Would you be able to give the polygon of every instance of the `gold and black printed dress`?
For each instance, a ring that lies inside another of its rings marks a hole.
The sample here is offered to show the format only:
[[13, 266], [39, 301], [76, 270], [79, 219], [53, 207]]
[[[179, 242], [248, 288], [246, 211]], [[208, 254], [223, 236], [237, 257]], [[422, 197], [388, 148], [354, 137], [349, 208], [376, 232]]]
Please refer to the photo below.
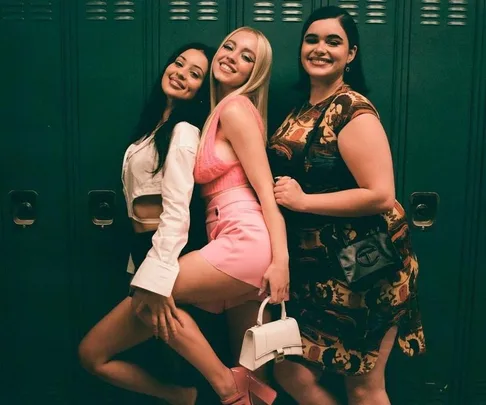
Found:
[[[370, 371], [376, 362], [381, 341], [386, 332], [394, 325], [398, 328], [397, 342], [402, 350], [408, 357], [425, 352], [425, 343], [417, 300], [417, 286], [418, 262], [411, 245], [409, 229], [403, 208], [397, 201], [392, 211], [379, 216], [403, 259], [403, 267], [395, 273], [374, 283], [372, 287], [366, 290], [352, 291], [345, 280], [343, 272], [336, 266], [327, 250], [326, 237], [330, 228], [338, 223], [348, 240], [353, 240], [368, 229], [366, 225], [368, 217], [356, 218], [340, 218], [301, 213], [284, 210], [288, 231], [291, 284], [291, 297], [288, 305], [289, 311], [299, 322], [304, 348], [304, 358], [321, 366], [324, 370], [346, 375], [361, 375]], [[353, 119], [362, 114], [378, 114], [374, 107], [365, 97], [343, 85], [334, 95], [315, 105], [307, 103], [291, 112], [269, 141], [269, 157], [274, 176], [288, 175], [296, 179], [306, 193], [329, 193], [358, 187], [339, 152], [337, 139], [342, 128]], [[303, 166], [302, 152], [308, 134], [321, 113], [326, 107], [327, 111], [308, 154], [307, 171]]]

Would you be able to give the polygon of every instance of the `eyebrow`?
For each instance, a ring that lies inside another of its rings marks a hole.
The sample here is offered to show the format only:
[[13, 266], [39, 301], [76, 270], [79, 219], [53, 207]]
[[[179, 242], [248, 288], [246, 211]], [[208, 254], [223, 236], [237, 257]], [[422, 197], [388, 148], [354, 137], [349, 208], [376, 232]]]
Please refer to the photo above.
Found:
[[[252, 54], [255, 58], [256, 56], [255, 52], [254, 52], [248, 48], [245, 48], [242, 50]], [[236, 44], [233, 40], [229, 39], [231, 40], [226, 41], [226, 43], [231, 42], [232, 44], [236, 46]]]
[[[204, 72], [202, 68], [197, 65], [193, 64], [192, 66], [200, 70], [203, 75], [204, 73]], [[179, 58], [180, 58], [187, 62], [187, 60], [183, 55], [179, 55], [178, 59]]]
[[[338, 39], [342, 41], [343, 41], [343, 38], [336, 34], [330, 34], [325, 37], [328, 39]], [[308, 33], [310, 34], [306, 34], [304, 38], [313, 37], [319, 37], [318, 35], [313, 33]]]

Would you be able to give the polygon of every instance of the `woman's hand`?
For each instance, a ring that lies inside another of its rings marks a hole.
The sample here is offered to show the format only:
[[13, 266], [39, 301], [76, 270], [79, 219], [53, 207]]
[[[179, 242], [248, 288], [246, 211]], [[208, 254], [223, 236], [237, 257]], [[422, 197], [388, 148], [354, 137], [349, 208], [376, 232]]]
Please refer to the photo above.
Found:
[[274, 192], [276, 203], [284, 207], [293, 211], [304, 211], [304, 201], [306, 196], [298, 182], [290, 177], [286, 176], [279, 177], [274, 187]]
[[178, 327], [183, 327], [183, 323], [178, 310], [172, 297], [167, 297], [142, 289], [136, 288], [132, 300], [132, 308], [137, 316], [148, 326], [152, 328], [153, 334], [156, 338], [162, 338], [166, 343], [170, 338], [174, 338], [178, 332]]
[[288, 261], [284, 261], [280, 262], [272, 262], [263, 276], [262, 283], [259, 294], [260, 295], [267, 290], [268, 286], [270, 286], [270, 290], [271, 300], [268, 302], [276, 304], [280, 303], [288, 296], [289, 290], [289, 270]]

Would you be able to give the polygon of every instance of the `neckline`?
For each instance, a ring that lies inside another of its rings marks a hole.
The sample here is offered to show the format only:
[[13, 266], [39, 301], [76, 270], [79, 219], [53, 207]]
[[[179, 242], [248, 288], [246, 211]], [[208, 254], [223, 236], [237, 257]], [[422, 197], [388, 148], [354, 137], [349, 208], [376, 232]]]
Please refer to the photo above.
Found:
[[305, 101], [304, 106], [308, 107], [312, 107], [312, 108], [323, 105], [338, 94], [342, 92], [344, 90], [348, 90], [351, 88], [346, 83], [342, 83], [334, 92], [324, 99], [314, 104], [313, 104], [308, 100]]

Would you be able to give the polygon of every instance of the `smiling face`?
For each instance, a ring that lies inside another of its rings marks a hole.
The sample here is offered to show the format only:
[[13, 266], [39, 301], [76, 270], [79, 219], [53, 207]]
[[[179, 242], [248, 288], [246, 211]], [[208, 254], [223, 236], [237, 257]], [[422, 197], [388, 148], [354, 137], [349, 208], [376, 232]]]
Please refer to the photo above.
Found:
[[337, 80], [342, 79], [346, 65], [354, 59], [357, 49], [356, 45], [350, 48], [348, 38], [340, 23], [339, 19], [335, 18], [314, 21], [306, 31], [301, 48], [301, 62], [304, 69], [312, 80], [324, 80], [328, 82], [333, 82]]
[[202, 51], [195, 49], [188, 49], [179, 55], [174, 62], [167, 67], [162, 77], [161, 84], [162, 90], [169, 99], [178, 100], [188, 100], [193, 98], [201, 87], [208, 70], [208, 59]]
[[253, 70], [255, 64], [258, 44], [258, 39], [256, 35], [249, 31], [242, 30], [233, 35], [220, 47], [213, 60], [212, 68], [214, 77], [222, 86], [231, 89], [235, 89], [240, 87], [247, 82]]

